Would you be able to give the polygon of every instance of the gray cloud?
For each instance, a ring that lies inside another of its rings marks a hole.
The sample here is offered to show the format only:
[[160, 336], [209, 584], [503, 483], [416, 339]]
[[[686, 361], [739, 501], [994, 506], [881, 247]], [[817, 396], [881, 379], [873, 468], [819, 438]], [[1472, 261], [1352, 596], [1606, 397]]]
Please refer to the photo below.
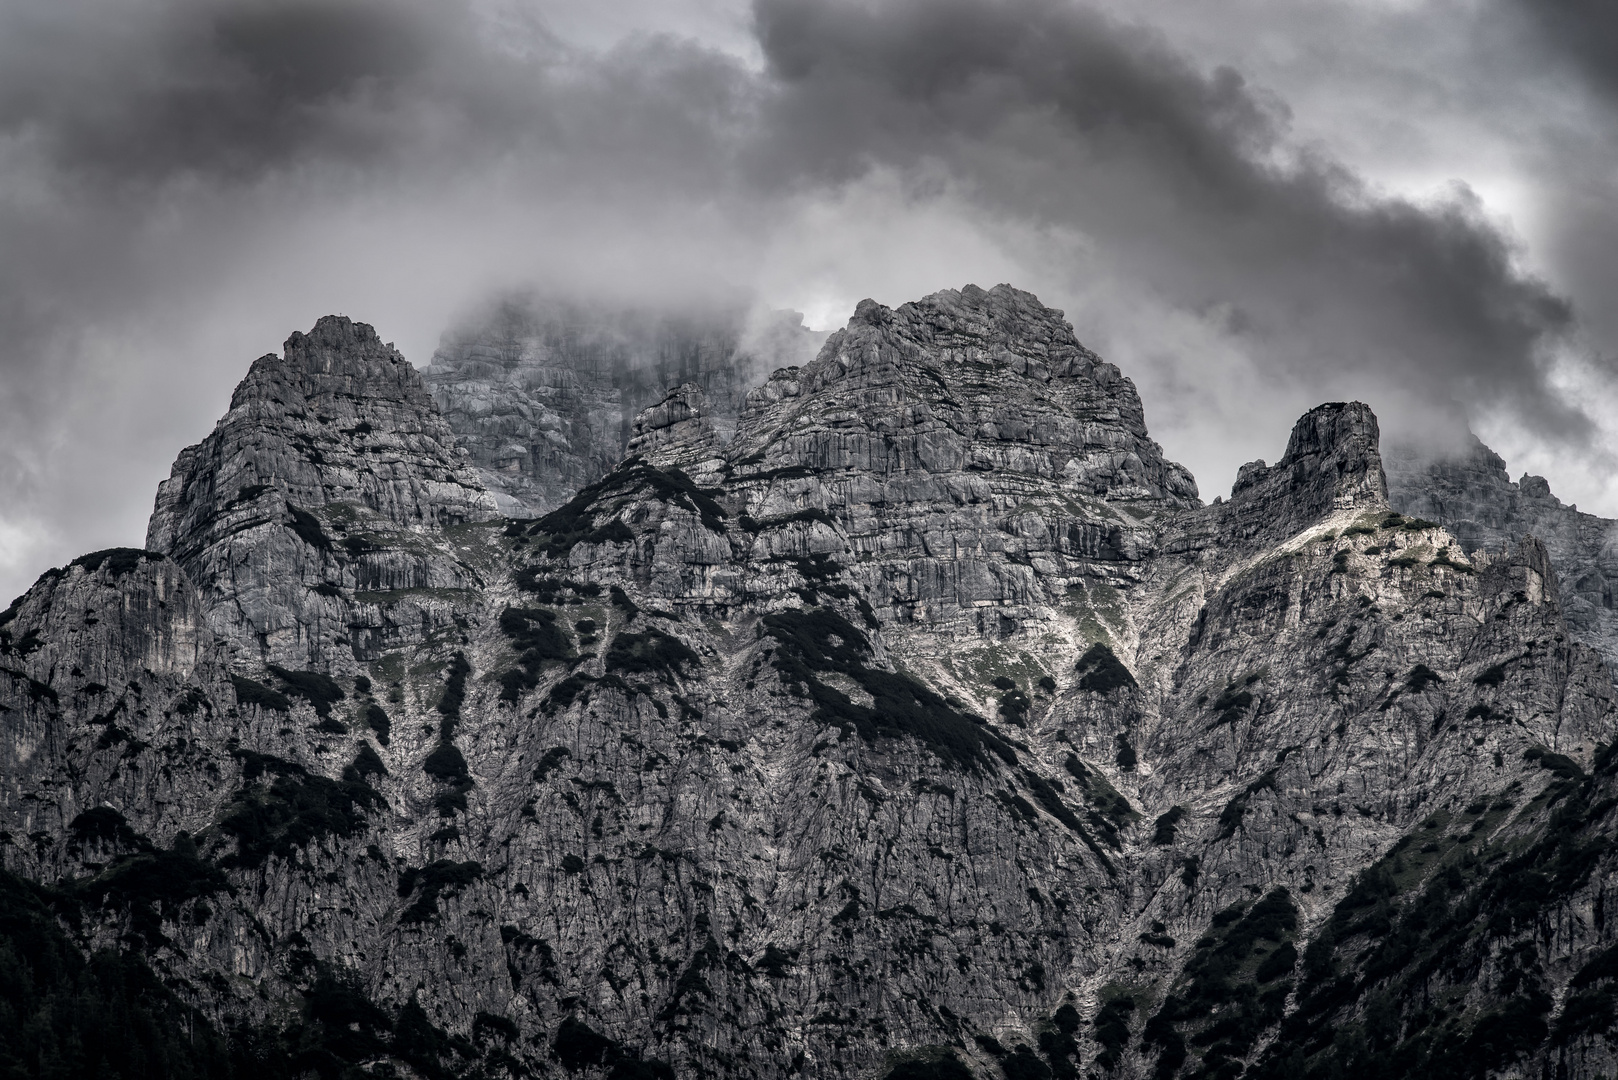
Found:
[[865, 294], [896, 303], [931, 288], [1010, 279], [1067, 308], [1083, 335], [1140, 380], [1156, 433], [1217, 493], [1242, 459], [1281, 445], [1296, 412], [1326, 397], [1363, 396], [1395, 419], [1504, 410], [1543, 444], [1580, 447], [1594, 437], [1593, 423], [1552, 386], [1545, 357], [1580, 328], [1562, 295], [1526, 272], [1521, 246], [1464, 187], [1425, 202], [1389, 195], [1314, 137], [1298, 139], [1288, 102], [1176, 28], [1059, 0], [757, 0], [749, 14], [738, 1], [658, 7], [657, 33], [566, 37], [557, 28], [590, 24], [590, 6], [562, 4], [553, 23], [520, 1], [41, 0], [0, 9], [0, 416], [0, 585], [13, 591], [41, 569], [95, 545], [137, 542], [153, 490], [181, 444], [205, 434], [249, 360], [330, 310], [366, 319], [424, 363], [439, 331], [487, 297], [528, 286], [641, 303], [690, 304], [757, 287], [774, 303], [846, 312]]

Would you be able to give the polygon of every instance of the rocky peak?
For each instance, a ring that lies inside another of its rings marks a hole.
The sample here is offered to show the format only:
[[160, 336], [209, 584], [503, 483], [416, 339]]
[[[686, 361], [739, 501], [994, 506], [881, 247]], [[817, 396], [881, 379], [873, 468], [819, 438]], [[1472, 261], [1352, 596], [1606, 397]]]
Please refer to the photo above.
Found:
[[161, 486], [149, 528], [148, 547], [185, 554], [205, 537], [208, 516], [253, 489], [272, 488], [291, 504], [307, 509], [339, 502], [355, 505], [401, 529], [426, 529], [490, 517], [494, 508], [428, 395], [418, 372], [390, 345], [383, 344], [372, 327], [340, 316], [326, 316], [307, 334], [295, 333], [286, 340], [284, 355], [267, 354], [256, 361], [232, 395], [231, 408], [206, 442], [182, 451], [171, 478]]
[[[1146, 436], [1132, 385], [1077, 343], [1058, 312], [1006, 287], [945, 293], [893, 309], [869, 303], [814, 361], [775, 374], [750, 401], [736, 441], [715, 452], [702, 395], [681, 385], [632, 423], [635, 453], [542, 518], [404, 527], [360, 499], [301, 505], [273, 484], [204, 516], [198, 585], [161, 553], [99, 553], [48, 575], [0, 620], [0, 862], [54, 887], [63, 953], [116, 946], [149, 988], [172, 988], [198, 1043], [336, 1073], [697, 1077], [1143, 1077], [1372, 1075], [1610, 1076], [1614, 954], [1606, 901], [1618, 884], [1618, 756], [1611, 679], [1597, 656], [1569, 638], [1544, 545], [1465, 556], [1443, 528], [1386, 510], [1373, 417], [1362, 405], [1327, 405], [1302, 418], [1281, 463], [1248, 467], [1229, 502], [1208, 508]], [[252, 393], [193, 455], [177, 490], [210, 491], [225, 466], [358, 457], [356, 435], [305, 446], [287, 393]], [[386, 477], [346, 479], [347, 490], [429, 474], [435, 459], [394, 450]], [[236, 606], [232, 654], [208, 643], [220, 596]], [[8, 915], [36, 890], [0, 875]]]
[[950, 628], [984, 648], [1036, 633], [1080, 634], [1067, 611], [1092, 577], [1103, 586], [1097, 597], [1130, 578], [1156, 544], [1154, 517], [1198, 505], [1194, 480], [1146, 434], [1141, 404], [1131, 381], [1079, 343], [1063, 315], [1028, 293], [1004, 285], [947, 290], [893, 309], [867, 300], [806, 366], [783, 368], [750, 393], [727, 457], [733, 469], [725, 488], [751, 523], [752, 549], [769, 559], [829, 559], [862, 585], [880, 617]]
[[1224, 517], [1245, 534], [1279, 538], [1290, 535], [1336, 512], [1385, 509], [1389, 502], [1379, 447], [1379, 427], [1373, 411], [1361, 402], [1323, 404], [1309, 411], [1294, 425], [1284, 457], [1272, 467], [1260, 459], [1240, 467]]
[[996, 473], [1062, 478], [1064, 485], [1088, 495], [1194, 505], [1197, 487], [1187, 471], [1163, 458], [1161, 449], [1147, 437], [1141, 404], [1132, 382], [1079, 343], [1061, 311], [1043, 306], [1034, 295], [1002, 284], [988, 291], [974, 286], [940, 292], [892, 310], [872, 300], [862, 301], [846, 328], [833, 334], [814, 361], [804, 367], [783, 369], [750, 394], [740, 425], [735, 455], [809, 464], [852, 449], [860, 467], [883, 473], [969, 471], [987, 478]]
[[351, 608], [353, 594], [380, 595], [411, 589], [459, 589], [470, 583], [466, 573], [433, 548], [444, 528], [493, 518], [496, 510], [411, 365], [367, 325], [332, 315], [287, 340], [283, 356], [266, 355], [255, 362], [233, 395], [230, 410], [203, 442], [181, 451], [169, 479], [160, 486], [146, 545], [176, 558], [206, 596], [212, 625], [245, 658], [299, 668], [352, 664], [351, 616], [362, 627], [370, 622]]

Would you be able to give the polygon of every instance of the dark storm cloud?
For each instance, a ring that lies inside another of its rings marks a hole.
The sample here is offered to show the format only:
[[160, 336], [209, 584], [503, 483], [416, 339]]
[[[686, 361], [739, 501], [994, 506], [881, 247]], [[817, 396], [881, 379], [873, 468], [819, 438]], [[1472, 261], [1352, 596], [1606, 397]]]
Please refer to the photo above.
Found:
[[572, 56], [535, 25], [524, 26], [506, 41], [465, 2], [405, 3], [376, 0], [146, 0], [129, 7], [86, 0], [64, 0], [62, 6], [0, 18], [0, 131], [27, 138], [66, 180], [118, 188], [183, 179], [213, 188], [249, 185], [278, 172], [344, 168], [357, 186], [399, 182], [391, 170], [406, 167], [427, 175], [474, 171], [492, 161], [530, 154], [587, 171], [614, 163], [666, 168], [672, 181], [693, 161], [713, 161], [713, 137], [734, 120], [736, 94], [753, 90], [735, 62], [693, 44], [668, 38], [643, 39], [604, 55]]
[[1578, 62], [1586, 75], [1610, 93], [1618, 95], [1618, 16], [1609, 0], [1518, 0], [1521, 11], [1552, 43]]
[[367, 98], [386, 100], [428, 52], [426, 19], [374, 4], [262, 3], [225, 7], [196, 3], [136, 4], [123, 9], [70, 4], [14, 15], [0, 51], [0, 125], [36, 136], [55, 164], [77, 179], [139, 181], [192, 172], [247, 178], [294, 161], [314, 145], [331, 154], [360, 154], [377, 149], [365, 126], [341, 124], [344, 108]]
[[636, 246], [685, 250], [704, 266], [716, 260], [686, 235], [701, 224], [701, 206], [724, 193], [736, 125], [756, 87], [740, 64], [692, 42], [648, 37], [600, 55], [571, 53], [518, 11], [498, 25], [461, 3], [364, 0], [58, 0], [0, 6], [0, 432], [0, 578], [9, 589], [90, 546], [139, 543], [153, 491], [179, 447], [205, 433], [247, 361], [326, 312], [344, 309], [378, 324], [385, 336], [413, 333], [411, 359], [426, 361], [431, 339], [475, 289], [562, 276], [584, 288], [612, 280], [625, 289], [655, 289], [659, 263], [639, 271], [628, 256]]
[[601, 200], [695, 195], [721, 201], [733, 219], [767, 217], [771, 201], [807, 189], [834, 189], [881, 165], [918, 175], [941, 168], [986, 210], [1025, 222], [1071, 226], [1103, 245], [1113, 272], [1137, 277], [1189, 311], [1217, 310], [1269, 366], [1302, 379], [1324, 370], [1367, 372], [1433, 401], [1511, 400], [1531, 424], [1563, 436], [1588, 426], [1547, 390], [1536, 350], [1571, 321], [1566, 303], [1514, 267], [1514, 249], [1463, 193], [1433, 206], [1380, 196], [1331, 159], [1288, 149], [1286, 106], [1252, 89], [1229, 67], [1203, 72], [1148, 31], [1057, 0], [895, 0], [889, 3], [758, 0], [753, 10], [768, 70], [758, 77], [711, 53], [664, 39], [580, 62], [540, 36], [525, 53], [502, 50], [465, 7], [366, 2], [171, 3], [49, 10], [9, 29], [0, 62], [0, 127], [28, 135], [49, 159], [57, 180], [100, 188], [186, 183], [208, 189], [252, 186], [269, 174], [316, 170], [349, 177], [354, 189], [395, 184], [394, 170], [453, 178], [514, 159], [537, 183], [592, 189]]
[[1508, 403], [1549, 438], [1582, 438], [1592, 425], [1548, 387], [1541, 351], [1572, 324], [1569, 305], [1540, 282], [1518, 271], [1514, 247], [1464, 191], [1429, 206], [1379, 194], [1345, 168], [1319, 153], [1288, 152], [1285, 107], [1252, 90], [1229, 68], [1200, 71], [1148, 32], [1070, 5], [1038, 0], [907, 0], [881, 5], [757, 0], [760, 39], [782, 91], [777, 110], [776, 170], [784, 153], [799, 154], [784, 171], [811, 170], [835, 179], [880, 162], [911, 168], [937, 163], [972, 182], [977, 200], [1006, 215], [1070, 224], [1101, 242], [1117, 269], [1139, 277], [1187, 309], [1229, 309], [1251, 348], [1276, 372], [1317, 384], [1357, 374], [1434, 406]]

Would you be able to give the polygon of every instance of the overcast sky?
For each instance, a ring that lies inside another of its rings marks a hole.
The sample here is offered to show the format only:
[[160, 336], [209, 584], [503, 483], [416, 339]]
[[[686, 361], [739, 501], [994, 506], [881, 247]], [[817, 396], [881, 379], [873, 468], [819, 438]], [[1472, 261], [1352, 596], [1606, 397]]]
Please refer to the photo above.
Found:
[[46, 568], [98, 547], [141, 544], [155, 489], [180, 449], [207, 434], [251, 360], [331, 311], [372, 323], [420, 366], [456, 316], [497, 292], [532, 287], [674, 306], [741, 289], [832, 329], [866, 296], [894, 305], [940, 288], [1011, 282], [1066, 310], [1081, 337], [1139, 384], [1153, 435], [1194, 471], [1206, 499], [1226, 492], [1240, 462], [1279, 456], [1295, 416], [1321, 400], [1366, 399], [1393, 434], [1451, 440], [1469, 424], [1520, 472], [1544, 473], [1566, 502], [1618, 516], [1618, 309], [1618, 19], [1598, 0], [399, 0], [11, 0], [0, 20], [0, 602]]

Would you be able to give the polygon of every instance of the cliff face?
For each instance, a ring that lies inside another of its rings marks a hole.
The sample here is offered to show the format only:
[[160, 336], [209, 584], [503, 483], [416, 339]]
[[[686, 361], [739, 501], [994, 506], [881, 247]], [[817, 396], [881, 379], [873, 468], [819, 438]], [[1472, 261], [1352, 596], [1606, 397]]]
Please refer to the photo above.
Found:
[[[1390, 510], [1373, 414], [1359, 403], [1324, 405], [1301, 418], [1281, 462], [1245, 466], [1230, 500], [1210, 507], [1147, 435], [1134, 387], [1031, 296], [1003, 286], [941, 293], [892, 310], [867, 301], [809, 364], [779, 371], [748, 395], [728, 441], [700, 384], [673, 388], [630, 423], [626, 457], [542, 518], [483, 519], [478, 483], [419, 450], [386, 490], [419, 492], [420, 521], [354, 479], [337, 499], [287, 464], [253, 479], [335, 531], [334, 505], [363, 507], [373, 528], [464, 583], [392, 632], [266, 660], [220, 608], [251, 564], [267, 588], [282, 581], [270, 544], [239, 546], [236, 561], [198, 557], [232, 540], [215, 513], [181, 513], [178, 491], [227, 491], [259, 456], [321, 468], [280, 435], [219, 450], [251, 383], [305, 384], [303, 351], [260, 361], [206, 451], [188, 450], [154, 513], [152, 552], [102, 553], [48, 576], [0, 618], [5, 869], [42, 883], [82, 948], [123, 942], [218, 1029], [286, 1070], [611, 1076], [1201, 1076], [1610, 1074], [1612, 941], [1603, 903], [1615, 856], [1612, 682], [1600, 657], [1570, 636], [1550, 552], [1539, 542], [1470, 552], [1446, 529]], [[430, 405], [381, 364], [345, 393], [390, 402], [405, 430], [438, 431]], [[330, 364], [373, 348], [357, 326]], [[317, 548], [324, 573], [367, 566]], [[278, 625], [309, 626], [307, 610], [277, 610]], [[258, 536], [298, 535], [293, 524], [261, 521]]]

